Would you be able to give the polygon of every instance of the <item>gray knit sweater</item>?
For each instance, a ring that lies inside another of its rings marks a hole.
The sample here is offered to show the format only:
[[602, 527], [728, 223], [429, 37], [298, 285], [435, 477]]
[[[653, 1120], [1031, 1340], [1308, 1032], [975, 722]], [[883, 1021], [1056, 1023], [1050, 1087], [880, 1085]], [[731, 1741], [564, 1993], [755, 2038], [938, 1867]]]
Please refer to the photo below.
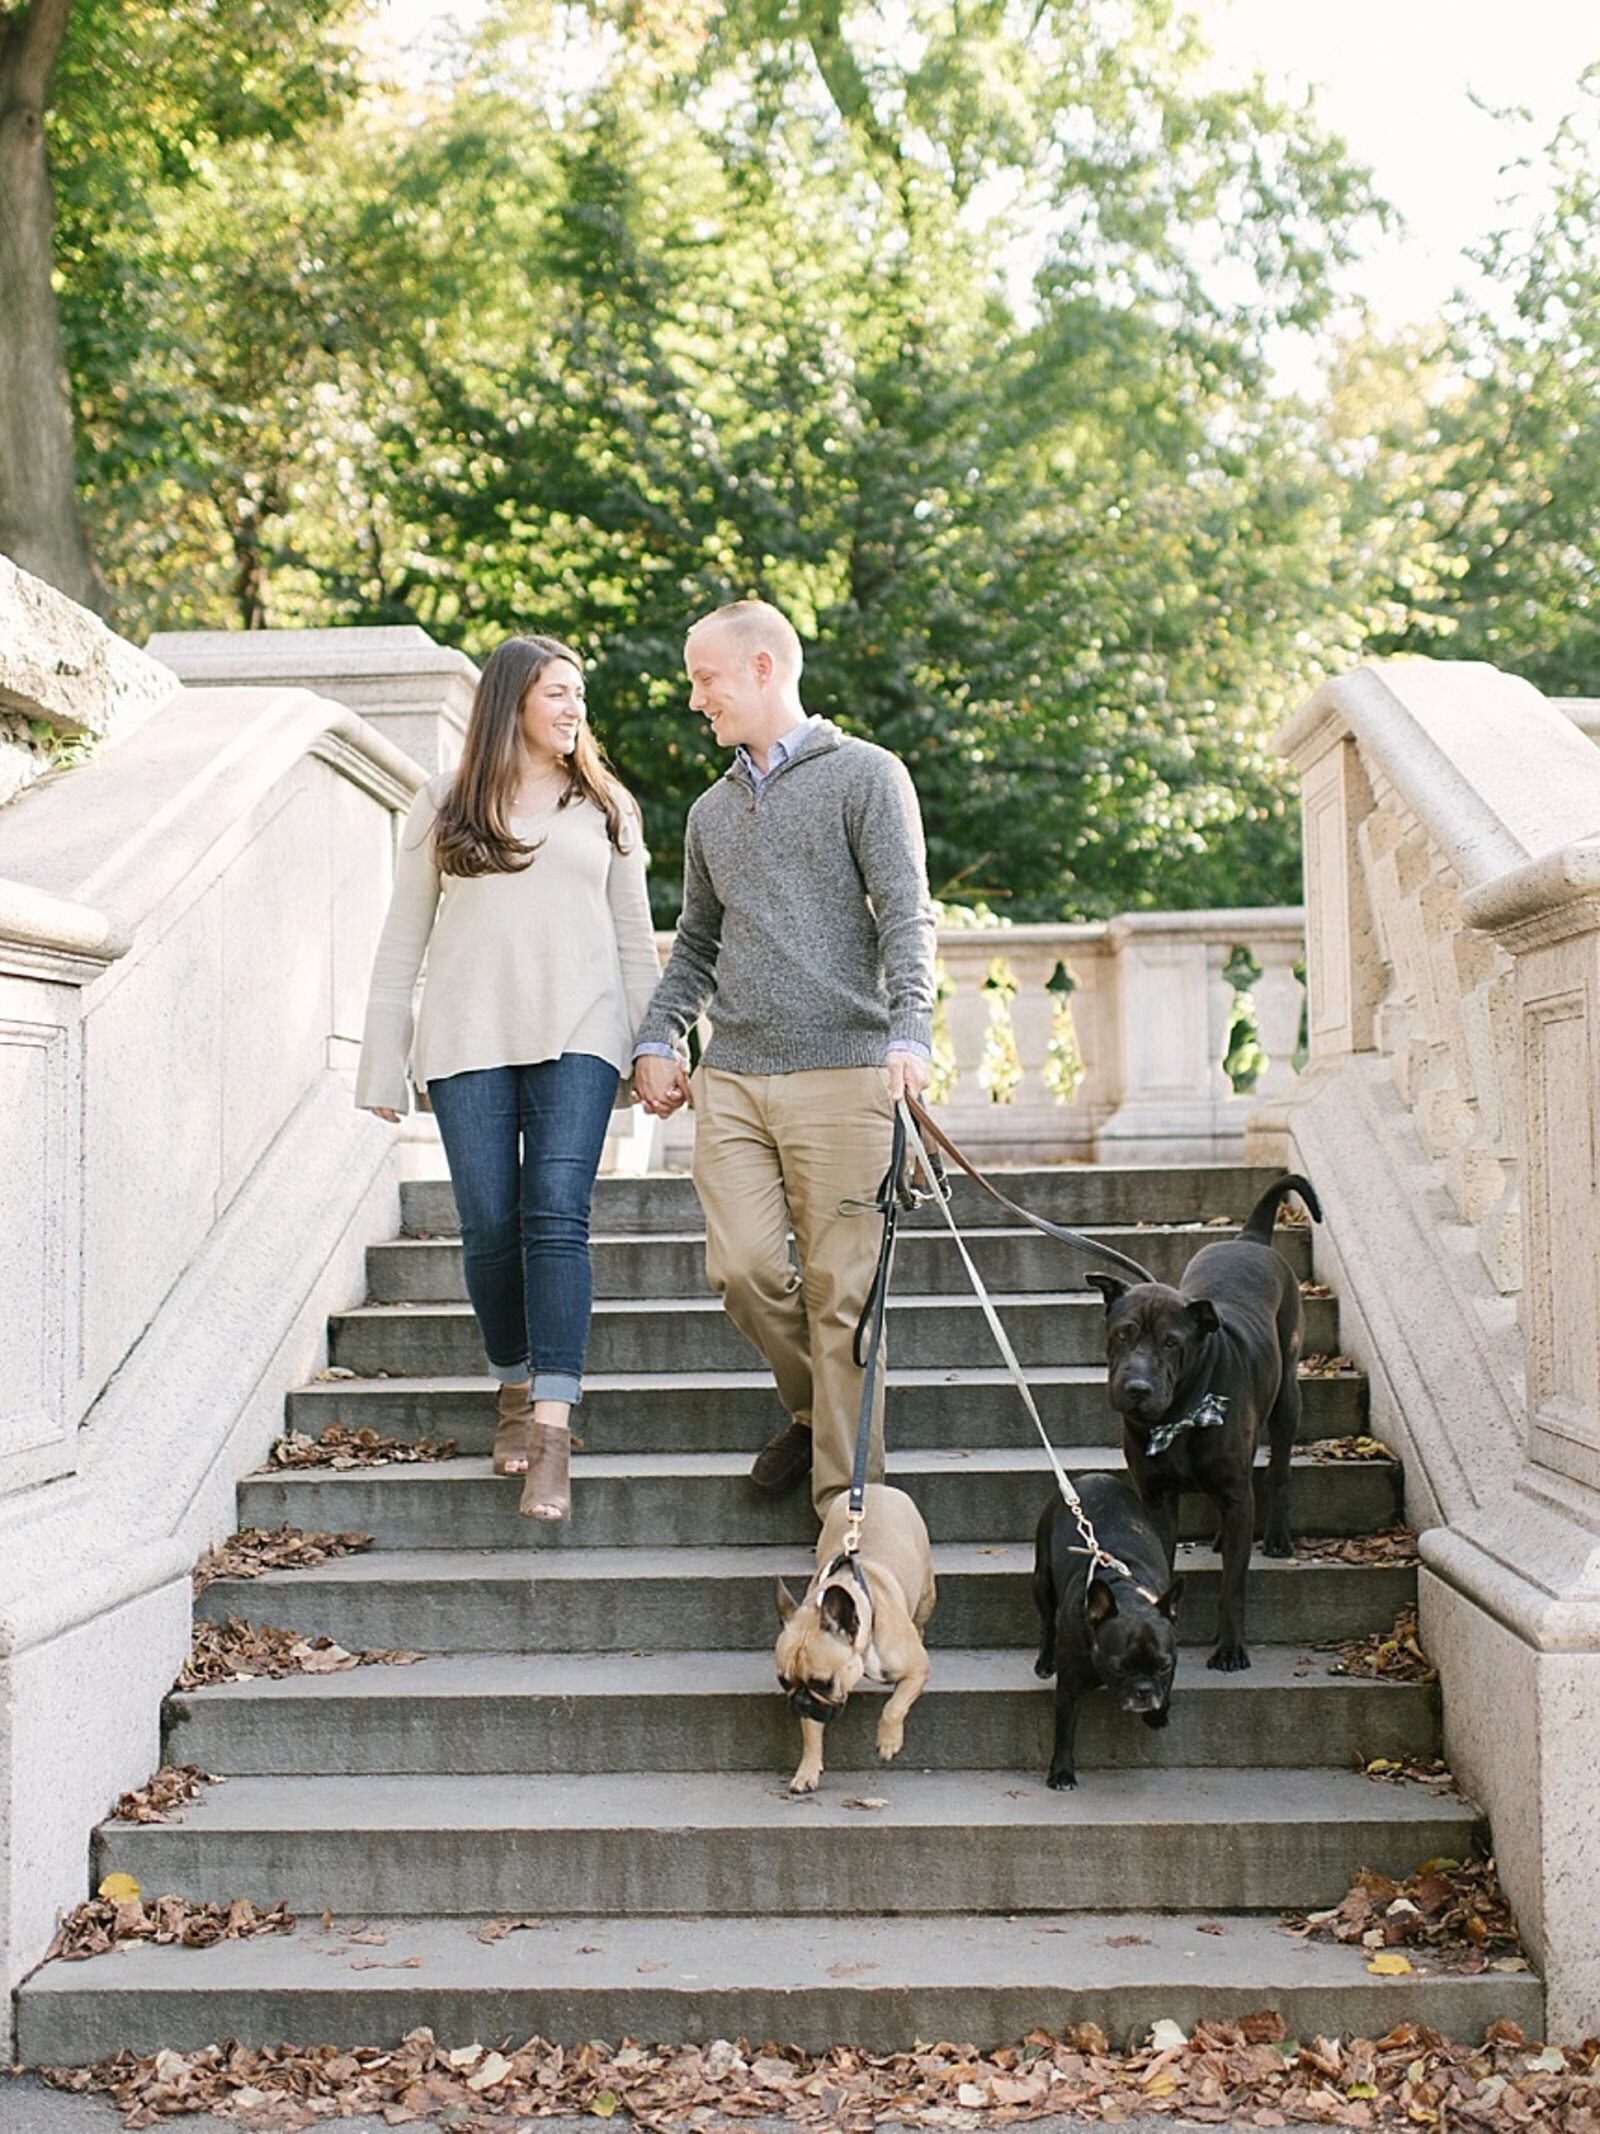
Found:
[[898, 758], [819, 719], [799, 747], [756, 788], [739, 760], [691, 807], [686, 826], [684, 903], [671, 956], [636, 1040], [671, 1044], [708, 1010], [714, 1028], [704, 1063], [736, 1073], [767, 1074], [883, 1063], [886, 1051], [898, 1043], [932, 1044], [935, 936], [919, 810], [911, 779]]

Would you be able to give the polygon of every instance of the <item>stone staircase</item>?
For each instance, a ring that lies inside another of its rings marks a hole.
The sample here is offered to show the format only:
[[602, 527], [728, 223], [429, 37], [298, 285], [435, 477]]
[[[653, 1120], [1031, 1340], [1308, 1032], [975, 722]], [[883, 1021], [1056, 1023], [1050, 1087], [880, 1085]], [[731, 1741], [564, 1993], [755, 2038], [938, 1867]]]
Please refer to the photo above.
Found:
[[[404, 1237], [370, 1254], [371, 1302], [333, 1324], [332, 1363], [357, 1374], [295, 1391], [288, 1420], [313, 1437], [334, 1420], [404, 1437], [456, 1437], [460, 1456], [438, 1464], [258, 1473], [239, 1486], [239, 1525], [373, 1533], [376, 1547], [313, 1570], [210, 1585], [199, 1610], [330, 1636], [347, 1649], [424, 1649], [420, 1664], [244, 1683], [169, 1697], [165, 1758], [227, 1777], [173, 1825], [104, 1824], [94, 1840], [93, 1879], [123, 1869], [149, 1893], [289, 1903], [297, 1932], [197, 1950], [147, 1947], [38, 1971], [20, 1995], [20, 2057], [44, 2063], [215, 2041], [381, 2043], [425, 2022], [445, 2041], [733, 2038], [888, 2049], [943, 2036], [987, 2045], [1089, 2019], [1120, 2039], [1152, 2023], [1279, 2008], [1292, 2034], [1384, 2033], [1403, 2020], [1474, 2038], [1499, 2015], [1540, 2034], [1542, 1990], [1533, 1974], [1373, 1976], [1364, 1951], [1287, 1937], [1278, 1914], [1335, 1904], [1362, 1866], [1402, 1875], [1482, 1842], [1478, 1811], [1447, 1792], [1366, 1778], [1360, 1761], [1438, 1753], [1435, 1689], [1334, 1675], [1312, 1644], [1389, 1628], [1416, 1585], [1405, 1565], [1255, 1560], [1249, 1673], [1207, 1671], [1218, 1579], [1201, 1502], [1188, 1506], [1182, 1653], [1169, 1728], [1155, 1733], [1091, 1698], [1079, 1730], [1079, 1789], [1047, 1791], [1052, 1691], [1032, 1675], [1031, 1533], [1052, 1485], [1023, 1407], [1000, 1369], [948, 1238], [925, 1214], [903, 1232], [891, 1320], [890, 1475], [918, 1499], [936, 1542], [933, 1675], [893, 1768], [872, 1757], [873, 1693], [860, 1691], [828, 1737], [828, 1773], [816, 1797], [788, 1797], [798, 1732], [773, 1684], [774, 1576], [805, 1582], [815, 1525], [803, 1492], [774, 1504], [748, 1487], [749, 1457], [781, 1419], [765, 1374], [704, 1289], [696, 1204], [687, 1179], [601, 1180], [596, 1201], [597, 1308], [570, 1525], [554, 1530], [516, 1517], [517, 1486], [488, 1473], [491, 1411], [442, 1184], [406, 1188]], [[1121, 1465], [1100, 1362], [1101, 1303], [1081, 1285], [1083, 1256], [1004, 1222], [961, 1180], [954, 1201], [1070, 1471]], [[1014, 1172], [1010, 1189], [1041, 1214], [1119, 1243], [1165, 1279], [1252, 1201], [1270, 1174], [1203, 1168]], [[1296, 1534], [1362, 1535], [1400, 1518], [1400, 1476], [1390, 1465], [1297, 1461]], [[1350, 1373], [1306, 1383], [1307, 1438], [1359, 1432], [1365, 1387]], [[1336, 1303], [1310, 1299], [1307, 1351], [1338, 1351]], [[1310, 1234], [1289, 1228], [1278, 1244], [1308, 1275]]]

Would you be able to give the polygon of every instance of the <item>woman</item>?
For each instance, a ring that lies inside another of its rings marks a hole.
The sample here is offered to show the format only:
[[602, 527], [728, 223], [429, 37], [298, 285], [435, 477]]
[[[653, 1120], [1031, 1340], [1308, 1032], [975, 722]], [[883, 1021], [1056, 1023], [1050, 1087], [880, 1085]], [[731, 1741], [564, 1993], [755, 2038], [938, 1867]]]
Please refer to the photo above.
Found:
[[[417, 797], [401, 839], [392, 900], [375, 959], [355, 1102], [393, 1123], [407, 1106], [407, 1070], [437, 1119], [459, 1211], [467, 1287], [498, 1389], [494, 1472], [525, 1476], [520, 1513], [549, 1521], [569, 1514], [569, 1412], [579, 1399], [593, 1301], [588, 1214], [606, 1130], [659, 969], [645, 886], [645, 855], [637, 806], [612, 776], [587, 725], [581, 660], [557, 640], [530, 635], [503, 642], [486, 661], [473, 701], [459, 769], [432, 779]], [[413, 1030], [412, 996], [425, 956], [427, 972]]]

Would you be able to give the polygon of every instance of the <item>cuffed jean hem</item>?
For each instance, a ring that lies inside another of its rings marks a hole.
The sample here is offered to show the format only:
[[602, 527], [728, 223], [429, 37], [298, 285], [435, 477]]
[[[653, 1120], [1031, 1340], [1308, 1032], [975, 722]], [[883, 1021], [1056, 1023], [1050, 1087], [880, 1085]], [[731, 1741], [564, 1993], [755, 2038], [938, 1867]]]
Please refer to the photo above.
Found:
[[580, 1379], [570, 1374], [550, 1371], [537, 1371], [533, 1374], [530, 1397], [533, 1401], [544, 1400], [561, 1402], [575, 1406], [581, 1402], [582, 1394]]
[[532, 1374], [528, 1359], [523, 1359], [519, 1364], [511, 1365], [489, 1364], [490, 1374], [501, 1385], [520, 1384], [529, 1380]]

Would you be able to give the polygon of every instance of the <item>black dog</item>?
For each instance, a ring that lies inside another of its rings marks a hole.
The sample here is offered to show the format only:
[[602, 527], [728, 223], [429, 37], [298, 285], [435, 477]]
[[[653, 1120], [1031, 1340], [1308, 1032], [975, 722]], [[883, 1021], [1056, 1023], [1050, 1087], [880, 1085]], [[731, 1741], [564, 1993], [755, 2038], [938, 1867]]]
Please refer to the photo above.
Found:
[[1244, 1641], [1244, 1601], [1255, 1513], [1253, 1466], [1258, 1433], [1264, 1423], [1270, 1451], [1264, 1493], [1264, 1553], [1283, 1558], [1293, 1554], [1289, 1507], [1290, 1464], [1300, 1419], [1299, 1360], [1304, 1319], [1297, 1279], [1272, 1244], [1274, 1219], [1280, 1200], [1293, 1191], [1320, 1222], [1321, 1208], [1308, 1180], [1290, 1173], [1263, 1193], [1236, 1240], [1208, 1244], [1190, 1260], [1179, 1288], [1093, 1273], [1085, 1279], [1102, 1293], [1106, 1308], [1109, 1395], [1124, 1424], [1124, 1447], [1131, 1478], [1161, 1537], [1170, 1567], [1176, 1546], [1179, 1496], [1185, 1489], [1205, 1492], [1219, 1503], [1222, 1592], [1211, 1668], [1234, 1672], [1250, 1665]]
[[1046, 1783], [1054, 1790], [1076, 1787], [1074, 1747], [1079, 1703], [1085, 1693], [1101, 1683], [1112, 1691], [1123, 1711], [1139, 1714], [1152, 1729], [1166, 1726], [1176, 1659], [1175, 1619], [1183, 1580], [1173, 1580], [1161, 1539], [1132, 1489], [1118, 1476], [1090, 1475], [1080, 1484], [1080, 1497], [1101, 1548], [1120, 1559], [1128, 1574], [1091, 1568], [1091, 1558], [1070, 1509], [1058, 1493], [1053, 1495], [1037, 1526], [1033, 1592], [1042, 1627], [1036, 1674], [1056, 1677], [1054, 1745]]

